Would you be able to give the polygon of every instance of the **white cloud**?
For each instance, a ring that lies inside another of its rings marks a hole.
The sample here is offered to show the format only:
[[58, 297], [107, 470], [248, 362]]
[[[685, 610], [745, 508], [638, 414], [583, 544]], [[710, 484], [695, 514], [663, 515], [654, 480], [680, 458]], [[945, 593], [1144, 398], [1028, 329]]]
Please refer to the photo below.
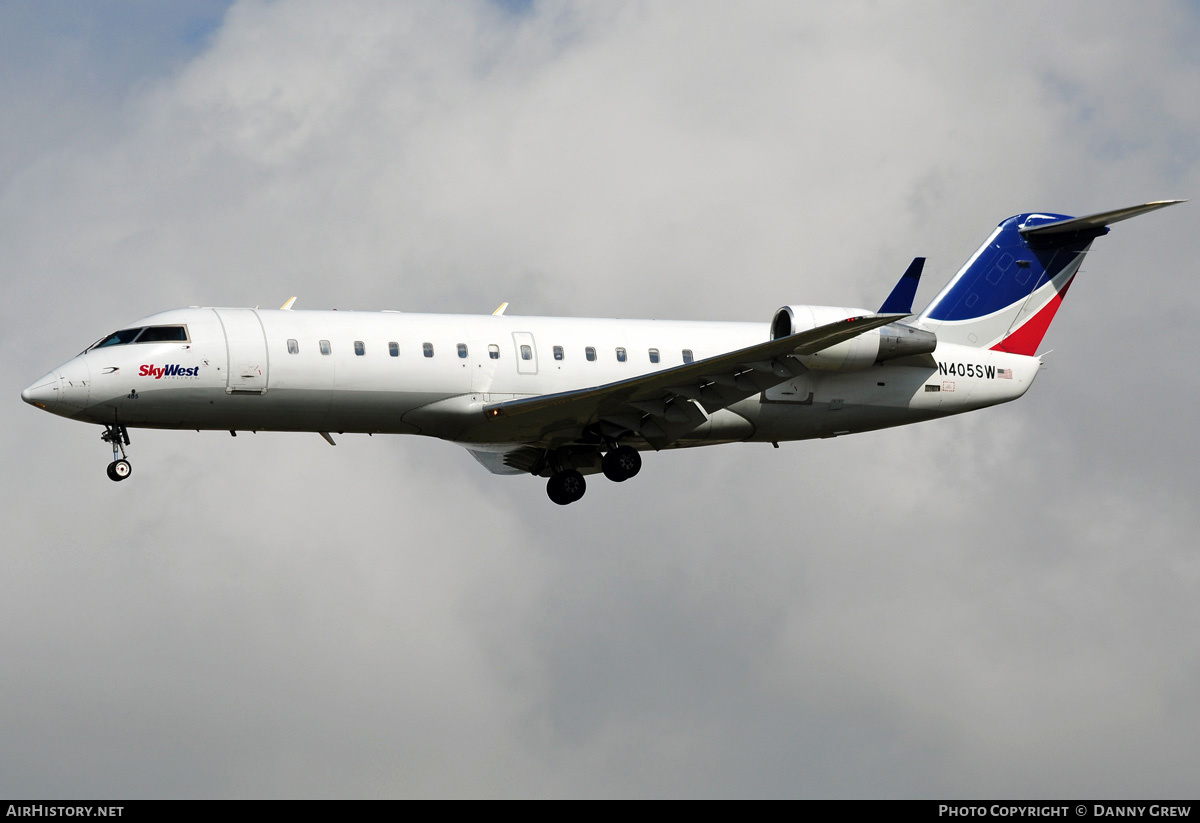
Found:
[[[939, 423], [773, 449], [738, 445], [653, 456], [631, 484], [593, 483], [586, 500], [565, 510], [547, 503], [539, 481], [490, 477], [453, 445], [396, 438], [342, 438], [334, 450], [314, 435], [133, 432], [136, 476], [118, 487], [101, 476], [106, 456], [96, 434], [18, 405], [16, 390], [122, 322], [175, 304], [277, 304], [298, 293], [301, 306], [486, 312], [505, 299], [520, 313], [756, 319], [792, 302], [876, 305], [913, 255], [927, 254], [928, 298], [1004, 216], [1031, 208], [1080, 213], [1195, 192], [1196, 10], [1187, 4], [896, 8], [846, 4], [820, 8], [769, 4], [536, 4], [520, 15], [489, 4], [236, 4], [205, 41], [119, 71], [99, 44], [81, 50], [77, 73], [97, 72], [103, 93], [65, 81], [37, 60], [27, 86], [0, 85], [5, 100], [54, 99], [43, 146], [11, 124], [0, 143], [0, 269], [7, 292], [0, 329], [10, 387], [4, 515], [10, 534], [0, 592], [4, 750], [0, 770], [16, 794], [195, 795], [1184, 795], [1190, 790], [1200, 716], [1190, 696], [1196, 674], [1194, 469], [1190, 204], [1119, 225], [1098, 243], [1047, 340], [1050, 367], [1021, 403]], [[35, 19], [30, 39], [56, 42]]]

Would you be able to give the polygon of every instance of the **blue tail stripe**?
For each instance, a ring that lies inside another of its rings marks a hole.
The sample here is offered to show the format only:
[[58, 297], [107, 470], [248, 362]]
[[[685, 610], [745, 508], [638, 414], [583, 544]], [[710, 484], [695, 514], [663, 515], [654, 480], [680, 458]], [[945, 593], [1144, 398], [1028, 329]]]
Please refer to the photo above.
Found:
[[[1030, 243], [1017, 229], [1032, 215], [1024, 214], [1007, 219], [1000, 226], [1000, 231], [961, 274], [927, 316], [933, 320], [946, 321], [970, 320], [992, 314], [1025, 299], [1039, 286], [1049, 281], [1089, 246], [1090, 238], [1066, 237], [1062, 243]], [[1060, 215], [1043, 215], [1055, 219], [1070, 219]]]

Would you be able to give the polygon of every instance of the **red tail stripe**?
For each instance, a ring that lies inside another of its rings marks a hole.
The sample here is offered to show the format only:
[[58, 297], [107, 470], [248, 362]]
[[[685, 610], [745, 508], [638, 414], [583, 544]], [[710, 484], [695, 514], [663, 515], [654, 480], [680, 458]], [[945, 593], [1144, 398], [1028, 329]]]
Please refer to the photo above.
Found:
[[1059, 292], [1055, 294], [1047, 304], [1019, 328], [992, 347], [992, 350], [1030, 356], [1034, 355], [1075, 277], [1071, 277]]

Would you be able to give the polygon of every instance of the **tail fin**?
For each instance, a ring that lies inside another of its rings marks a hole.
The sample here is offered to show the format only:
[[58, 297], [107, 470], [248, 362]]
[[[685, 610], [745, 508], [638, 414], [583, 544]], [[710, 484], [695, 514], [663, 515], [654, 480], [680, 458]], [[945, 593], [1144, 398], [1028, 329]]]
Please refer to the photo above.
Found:
[[1052, 214], [1030, 213], [1013, 216], [1002, 223], [917, 319], [920, 326], [936, 333], [940, 341], [1033, 356], [1095, 237], [1105, 235], [1110, 224], [1184, 200], [1163, 201], [1077, 218]]

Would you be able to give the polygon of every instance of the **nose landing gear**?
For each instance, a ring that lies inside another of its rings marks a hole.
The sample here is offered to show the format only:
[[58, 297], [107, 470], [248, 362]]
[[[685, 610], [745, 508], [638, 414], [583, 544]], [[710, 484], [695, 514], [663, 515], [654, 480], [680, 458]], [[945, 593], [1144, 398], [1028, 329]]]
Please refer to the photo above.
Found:
[[111, 443], [113, 452], [113, 461], [107, 468], [108, 477], [114, 481], [120, 481], [128, 477], [132, 471], [131, 463], [126, 459], [124, 447], [130, 443], [126, 427], [122, 425], [106, 425], [105, 431], [100, 438], [105, 442]]

